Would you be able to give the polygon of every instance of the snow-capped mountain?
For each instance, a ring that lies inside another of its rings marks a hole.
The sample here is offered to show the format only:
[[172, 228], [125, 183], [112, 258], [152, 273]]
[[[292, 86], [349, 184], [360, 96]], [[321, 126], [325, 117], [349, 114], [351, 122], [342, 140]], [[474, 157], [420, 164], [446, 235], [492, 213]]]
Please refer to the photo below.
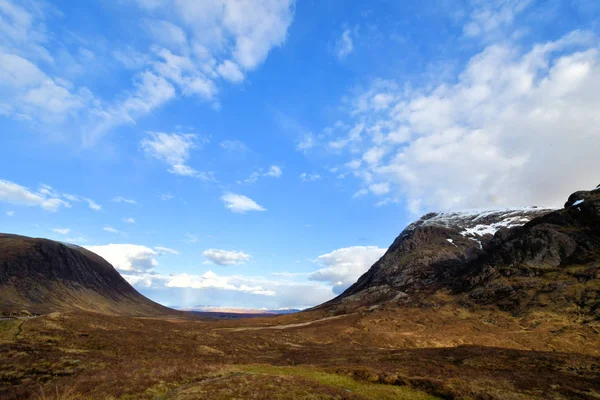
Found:
[[600, 277], [600, 266], [597, 262], [600, 254], [600, 187], [593, 190], [577, 192], [570, 196], [563, 209], [556, 210], [531, 207], [518, 209], [441, 213], [429, 213], [405, 228], [395, 240], [383, 257], [377, 262], [353, 285], [335, 299], [322, 306], [332, 311], [341, 312], [385, 302], [413, 305], [439, 301], [437, 294], [443, 293], [463, 305], [476, 304], [489, 304], [513, 311], [553, 305], [564, 311], [574, 306], [582, 312], [600, 313], [600, 296], [594, 285]]

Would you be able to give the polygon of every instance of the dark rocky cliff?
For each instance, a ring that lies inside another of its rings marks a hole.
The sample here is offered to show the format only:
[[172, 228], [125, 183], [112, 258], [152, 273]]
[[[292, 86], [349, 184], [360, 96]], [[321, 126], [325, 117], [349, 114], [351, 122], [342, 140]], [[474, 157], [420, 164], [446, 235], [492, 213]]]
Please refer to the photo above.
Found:
[[121, 315], [154, 315], [175, 313], [175, 311], [153, 302], [140, 294], [107, 262], [99, 256], [80, 247], [61, 243], [45, 239], [39, 239], [7, 234], [0, 234], [0, 312], [10, 312], [24, 310], [33, 313], [44, 313], [53, 311], [76, 310], [86, 310]]
[[589, 318], [598, 318], [600, 299], [600, 188], [590, 191], [579, 191], [570, 196], [563, 209], [553, 210], [531, 208], [518, 210], [465, 213], [428, 214], [409, 226], [399, 235], [383, 257], [352, 286], [339, 296], [321, 307], [340, 311], [387, 302], [412, 305], [438, 301], [442, 292], [449, 299], [466, 307], [490, 305], [515, 313], [521, 313], [540, 308], [585, 314]]

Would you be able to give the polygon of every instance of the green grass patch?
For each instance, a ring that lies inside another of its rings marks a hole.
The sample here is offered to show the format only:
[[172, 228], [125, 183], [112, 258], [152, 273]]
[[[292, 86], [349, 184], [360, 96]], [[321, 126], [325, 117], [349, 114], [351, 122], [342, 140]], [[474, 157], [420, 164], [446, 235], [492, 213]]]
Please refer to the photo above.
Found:
[[356, 380], [351, 377], [326, 372], [315, 368], [303, 367], [288, 367], [264, 365], [244, 365], [235, 367], [236, 371], [255, 374], [274, 376], [282, 376], [299, 377], [338, 389], [348, 390], [352, 393], [361, 396], [372, 399], [396, 399], [429, 400], [438, 399], [438, 398], [418, 390], [405, 386], [397, 386], [382, 384], [370, 383]]

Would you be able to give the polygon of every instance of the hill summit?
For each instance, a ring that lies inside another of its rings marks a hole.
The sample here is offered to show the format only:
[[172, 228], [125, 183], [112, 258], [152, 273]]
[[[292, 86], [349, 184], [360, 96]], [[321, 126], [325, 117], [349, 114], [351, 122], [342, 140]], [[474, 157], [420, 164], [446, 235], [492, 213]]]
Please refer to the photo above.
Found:
[[518, 314], [540, 309], [579, 314], [592, 319], [600, 317], [600, 186], [593, 190], [576, 192], [570, 196], [563, 209], [556, 210], [533, 208], [499, 211], [456, 213], [429, 213], [403, 230], [380, 260], [373, 265], [357, 282], [336, 298], [320, 307], [335, 312], [344, 312], [363, 306], [371, 306], [383, 303], [395, 303], [407, 305], [435, 305], [441, 302], [453, 302], [466, 307], [491, 306]]
[[98, 255], [78, 246], [48, 240], [8, 234], [0, 234], [0, 312], [7, 313], [18, 311], [26, 311], [30, 313], [40, 313], [81, 310], [120, 315], [164, 315], [177, 312], [162, 306], [148, 299], [139, 293], [116, 271], [114, 267]]

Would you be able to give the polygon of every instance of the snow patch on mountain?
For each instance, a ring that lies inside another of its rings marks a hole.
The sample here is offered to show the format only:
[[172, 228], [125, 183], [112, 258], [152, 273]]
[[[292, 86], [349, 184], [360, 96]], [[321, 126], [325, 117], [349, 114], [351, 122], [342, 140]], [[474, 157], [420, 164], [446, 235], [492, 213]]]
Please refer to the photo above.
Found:
[[524, 225], [532, 219], [555, 210], [535, 207], [524, 207], [514, 209], [454, 212], [440, 213], [431, 213], [424, 216], [418, 221], [410, 225], [406, 230], [410, 230], [420, 226], [440, 226], [450, 228], [459, 228], [461, 235], [479, 241], [475, 238], [483, 237], [487, 235], [493, 235], [502, 228], [511, 228]]

